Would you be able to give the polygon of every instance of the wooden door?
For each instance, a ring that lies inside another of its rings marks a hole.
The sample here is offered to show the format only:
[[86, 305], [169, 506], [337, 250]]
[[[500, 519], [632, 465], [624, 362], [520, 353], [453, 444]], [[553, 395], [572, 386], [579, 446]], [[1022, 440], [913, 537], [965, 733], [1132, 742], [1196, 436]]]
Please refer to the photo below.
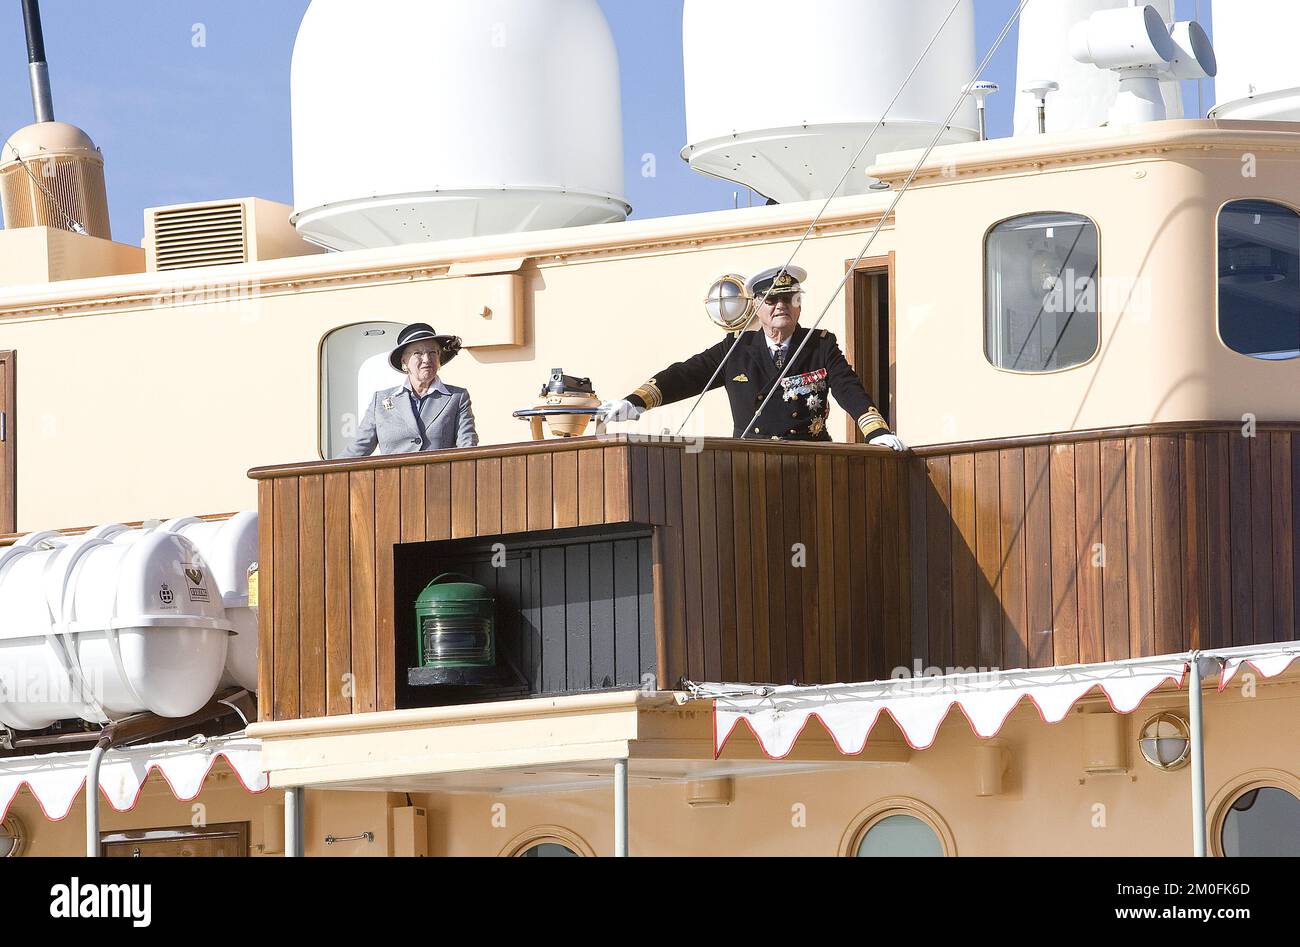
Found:
[[[847, 286], [846, 301], [846, 336], [844, 342], [844, 354], [861, 378], [868, 392], [891, 427], [896, 425], [894, 397], [895, 387], [893, 324], [894, 306], [893, 253], [888, 256], [868, 259], [859, 264]], [[850, 443], [863, 443], [865, 439], [856, 425], [856, 419], [848, 418], [846, 438]]]
[[16, 353], [12, 351], [0, 351], [0, 534], [12, 533], [17, 531], [16, 514]]

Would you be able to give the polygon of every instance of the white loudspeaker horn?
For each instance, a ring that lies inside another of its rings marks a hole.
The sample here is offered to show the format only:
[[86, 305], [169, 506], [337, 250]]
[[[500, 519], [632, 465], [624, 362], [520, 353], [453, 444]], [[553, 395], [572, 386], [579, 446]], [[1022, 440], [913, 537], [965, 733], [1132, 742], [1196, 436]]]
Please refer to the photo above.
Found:
[[1171, 38], [1177, 51], [1169, 66], [1169, 70], [1175, 79], [1196, 81], [1215, 77], [1218, 72], [1217, 58], [1210, 37], [1199, 23], [1192, 21], [1176, 22], [1171, 30]]

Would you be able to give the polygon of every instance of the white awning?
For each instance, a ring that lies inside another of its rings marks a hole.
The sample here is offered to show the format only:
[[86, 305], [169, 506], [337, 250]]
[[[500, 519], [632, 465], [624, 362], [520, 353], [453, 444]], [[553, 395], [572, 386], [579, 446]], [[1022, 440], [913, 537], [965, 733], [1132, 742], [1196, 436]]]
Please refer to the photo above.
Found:
[[1212, 652], [1212, 656], [1220, 658], [1225, 662], [1218, 690], [1224, 690], [1242, 667], [1248, 665], [1265, 678], [1276, 677], [1287, 671], [1300, 657], [1300, 642], [1291, 642], [1267, 646], [1249, 646]]
[[[914, 678], [862, 684], [759, 688], [736, 685], [693, 685], [693, 695], [714, 701], [715, 753], [720, 755], [729, 737], [742, 722], [750, 728], [764, 754], [779, 761], [790, 754], [799, 735], [815, 717], [823, 725], [843, 755], [860, 754], [882, 714], [888, 714], [913, 749], [926, 749], [934, 743], [939, 728], [953, 707], [959, 707], [979, 737], [993, 738], [1022, 700], [1029, 699], [1047, 724], [1061, 721], [1078, 701], [1095, 689], [1103, 694], [1117, 713], [1130, 713], [1161, 686], [1181, 687], [1193, 655], [1189, 654], [1088, 665]], [[1293, 642], [1199, 653], [1204, 658], [1217, 659], [1223, 666], [1219, 687], [1221, 691], [1245, 663], [1267, 678], [1283, 674], [1300, 656], [1300, 642]]]
[[[177, 799], [187, 803], [198, 796], [207, 777], [220, 758], [224, 758], [248, 793], [260, 793], [268, 788], [267, 776], [262, 770], [261, 741], [244, 737], [226, 738], [219, 737], [198, 741], [180, 741], [150, 744], [110, 750], [104, 755], [98, 784], [105, 800], [118, 812], [133, 810], [149, 773], [158, 769]], [[38, 801], [46, 818], [54, 822], [64, 819], [84, 787], [90, 752], [81, 751], [0, 759], [0, 819], [4, 818], [21, 787], [26, 785]]]

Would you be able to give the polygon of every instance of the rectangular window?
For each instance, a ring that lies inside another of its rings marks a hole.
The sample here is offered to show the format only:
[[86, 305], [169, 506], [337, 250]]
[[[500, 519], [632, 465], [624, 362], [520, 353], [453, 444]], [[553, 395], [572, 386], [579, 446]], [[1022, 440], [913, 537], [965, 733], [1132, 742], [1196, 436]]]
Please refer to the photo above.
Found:
[[1285, 360], [1300, 357], [1300, 214], [1283, 205], [1265, 201], [1245, 200], [1226, 205], [1220, 214], [1218, 230], [1219, 256], [1219, 331], [1221, 339], [1233, 351], [1263, 360]]
[[1099, 350], [1099, 243], [1097, 227], [1086, 217], [1060, 213], [1040, 213], [1007, 220], [993, 228], [986, 241], [986, 357], [995, 367], [1013, 372], [1036, 373], [1057, 371], [1088, 362]]

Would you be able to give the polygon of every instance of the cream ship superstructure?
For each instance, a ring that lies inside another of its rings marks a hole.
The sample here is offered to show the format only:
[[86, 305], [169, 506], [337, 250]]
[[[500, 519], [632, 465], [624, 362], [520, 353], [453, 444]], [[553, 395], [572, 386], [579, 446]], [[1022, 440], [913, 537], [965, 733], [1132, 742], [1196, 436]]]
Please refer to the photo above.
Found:
[[[293, 53], [295, 207], [247, 196], [146, 209], [142, 249], [110, 239], [99, 154], [84, 131], [45, 118], [11, 136], [0, 159], [6, 229], [0, 232], [0, 533], [0, 814], [0, 851], [323, 855], [1246, 854], [1295, 850], [1300, 791], [1295, 739], [1300, 475], [1300, 77], [1282, 47], [1290, 5], [1242, 0], [1215, 3], [1215, 47], [1164, 3], [1029, 0], [1022, 17], [1014, 138], [982, 140], [973, 2], [825, 0], [792, 26], [775, 0], [686, 0], [687, 162], [776, 202], [672, 218], [626, 219], [617, 52], [597, 0], [439, 2], [312, 0]], [[537, 441], [519, 417], [557, 366], [612, 399], [721, 337], [701, 303], [722, 274], [751, 274], [791, 258], [807, 270], [805, 323], [833, 332], [910, 453], [868, 447], [837, 408], [828, 445], [733, 440], [724, 397], [671, 406], [598, 435]], [[336, 461], [372, 391], [399, 383], [386, 364], [398, 328], [421, 320], [465, 342], [446, 379], [472, 391], [481, 448]], [[437, 666], [448, 572], [489, 598], [474, 627], [495, 641], [491, 674]], [[720, 33], [756, 42], [777, 24], [814, 67], [784, 81], [741, 75], [710, 41]], [[112, 369], [88, 416], [84, 393], [58, 381], [66, 353], [80, 349]], [[420, 51], [425, 18], [460, 38], [431, 66]], [[1218, 71], [1218, 102], [1204, 119], [1191, 81]], [[48, 610], [23, 576], [49, 572], [64, 584]], [[203, 676], [177, 665], [172, 644], [207, 648]], [[860, 55], [867, 30], [889, 32], [881, 57]], [[81, 781], [92, 765], [103, 789], [88, 812]]]

